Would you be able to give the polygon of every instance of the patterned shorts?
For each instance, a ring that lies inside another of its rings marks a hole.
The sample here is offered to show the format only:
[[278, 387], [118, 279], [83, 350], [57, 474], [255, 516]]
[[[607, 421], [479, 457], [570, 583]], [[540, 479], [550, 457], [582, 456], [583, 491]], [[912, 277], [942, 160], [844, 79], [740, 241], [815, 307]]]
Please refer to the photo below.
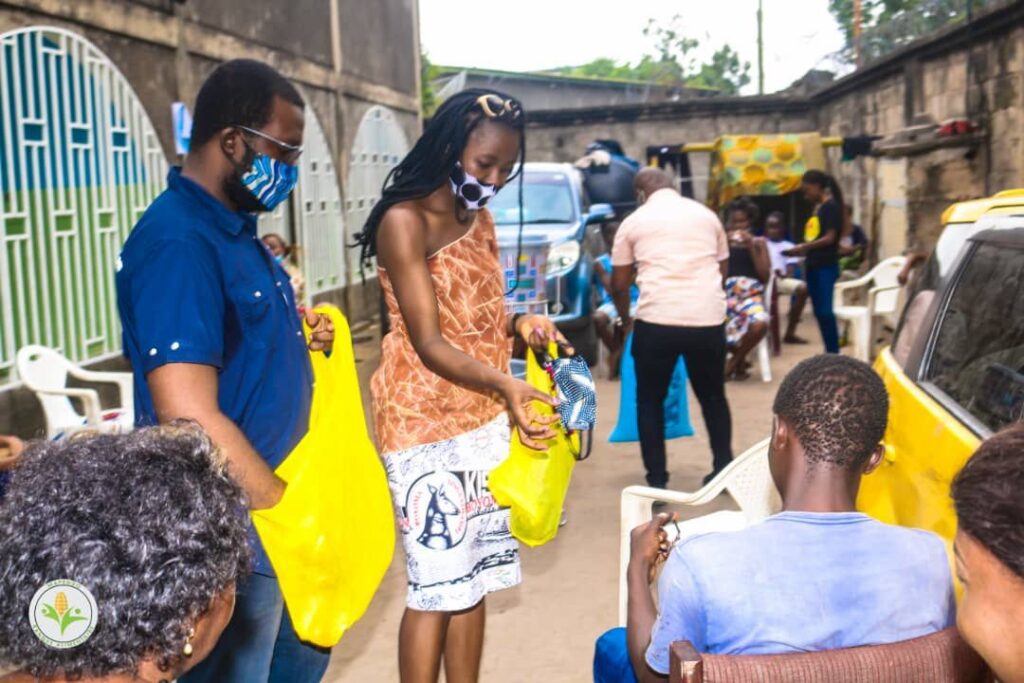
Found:
[[407, 561], [408, 590], [407, 606], [420, 611], [460, 611], [474, 606], [489, 593], [517, 585], [521, 580], [518, 545], [509, 530], [509, 510], [498, 507], [486, 484], [490, 471], [509, 455], [510, 431], [508, 417], [503, 414], [481, 427], [447, 440], [413, 447], [384, 455], [384, 462]]
[[728, 278], [725, 283], [725, 287], [727, 298], [727, 319], [726, 330], [727, 346], [732, 347], [738, 344], [753, 322], [768, 322], [769, 316], [764, 304], [764, 288], [760, 282], [752, 278], [739, 276]]

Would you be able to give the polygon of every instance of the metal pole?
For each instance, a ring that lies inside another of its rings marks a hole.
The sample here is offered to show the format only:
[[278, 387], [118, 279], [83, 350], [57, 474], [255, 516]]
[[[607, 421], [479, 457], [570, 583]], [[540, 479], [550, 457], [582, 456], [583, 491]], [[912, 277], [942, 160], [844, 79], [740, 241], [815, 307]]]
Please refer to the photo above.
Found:
[[765, 93], [764, 78], [764, 54], [763, 31], [763, 0], [758, 0], [757, 20], [758, 64], [758, 72], [759, 94], [763, 95]]

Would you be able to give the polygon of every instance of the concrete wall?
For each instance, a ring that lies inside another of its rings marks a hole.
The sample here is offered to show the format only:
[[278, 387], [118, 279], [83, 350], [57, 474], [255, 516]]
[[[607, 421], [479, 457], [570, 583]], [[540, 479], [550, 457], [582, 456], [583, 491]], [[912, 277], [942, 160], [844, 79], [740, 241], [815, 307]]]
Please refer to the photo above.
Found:
[[[909, 145], [896, 155], [906, 160], [898, 168], [869, 157], [842, 164], [839, 149], [829, 149], [829, 170], [839, 178], [858, 221], [872, 234], [887, 235], [880, 257], [901, 252], [904, 246], [931, 247], [939, 233], [941, 212], [952, 203], [1024, 184], [1024, 3], [1014, 1], [977, 17], [972, 27], [957, 25], [916, 43], [813, 94], [751, 98], [704, 98], [680, 103], [534, 112], [530, 117], [529, 148], [531, 160], [573, 160], [581, 154], [586, 144], [598, 137], [616, 137], [630, 154], [640, 159], [648, 145], [712, 141], [718, 134], [818, 131], [827, 136], [877, 135], [890, 136], [927, 116], [938, 122], [951, 118], [970, 118], [983, 126], [984, 134], [963, 137], [958, 144]], [[694, 176], [706, 174], [708, 154], [690, 154]], [[896, 225], [903, 234], [893, 235]]]
[[[522, 102], [526, 110], [532, 112], [556, 109], [571, 109], [631, 104], [664, 102], [675, 99], [696, 97], [706, 93], [695, 90], [682, 90], [672, 87], [595, 81], [590, 82], [581, 79], [551, 78], [518, 74], [468, 72], [465, 78], [465, 87], [492, 89], [509, 94]], [[450, 78], [436, 80], [438, 89], [443, 88]]]
[[[711, 141], [721, 134], [751, 131], [766, 133], [805, 132], [815, 128], [812, 109], [808, 104], [775, 97], [749, 98], [707, 98], [639, 107], [598, 108], [572, 111], [528, 113], [528, 154], [531, 161], [573, 161], [579, 157], [587, 144], [598, 138], [611, 138], [619, 141], [628, 155], [638, 159], [645, 157], [647, 147], [653, 145], [677, 145], [689, 142]], [[703, 200], [710, 158], [709, 154], [691, 154], [690, 160], [697, 198]]]
[[[342, 66], [344, 72], [406, 93], [418, 93], [418, 26], [415, 19], [416, 13], [415, 0], [338, 0], [341, 32]], [[417, 49], [415, 55], [409, 53], [413, 45]]]
[[[391, 108], [411, 141], [419, 132], [419, 50], [416, 0], [254, 0], [244, 3], [215, 0], [189, 0], [183, 4], [170, 0], [0, 0], [0, 33], [17, 28], [50, 25], [76, 32], [95, 44], [120, 69], [135, 90], [154, 125], [169, 163], [175, 163], [170, 104], [183, 100], [191, 109], [200, 85], [216, 65], [230, 58], [247, 57], [268, 62], [297, 84], [317, 118], [332, 149], [344, 199], [351, 145], [364, 111], [377, 104]], [[37, 434], [43, 419], [33, 395], [23, 390], [0, 390], [0, 433]], [[362, 301], [376, 295], [372, 288], [361, 294], [358, 274], [349, 273], [349, 287], [319, 296], [347, 308], [357, 302], [354, 324], [367, 319], [376, 306]], [[360, 226], [346, 226], [346, 242]]]
[[[1024, 13], [1018, 3], [981, 18], [970, 34], [963, 27], [949, 30], [862, 74], [856, 74], [813, 96], [819, 130], [824, 134], [841, 136], [865, 133], [889, 137], [904, 127], [925, 120], [970, 119], [984, 127], [984, 135], [964, 137], [961, 145], [925, 144], [910, 147], [897, 154], [906, 158], [906, 215], [908, 231], [904, 241], [907, 246], [930, 248], [940, 233], [940, 215], [952, 203], [1024, 185], [1024, 139], [1021, 128], [1024, 105]], [[886, 210], [878, 204], [880, 175], [877, 161], [868, 158], [855, 164], [838, 164], [838, 153], [833, 153], [833, 168], [851, 197], [862, 223], [868, 225]], [[881, 256], [899, 253], [887, 248]]]

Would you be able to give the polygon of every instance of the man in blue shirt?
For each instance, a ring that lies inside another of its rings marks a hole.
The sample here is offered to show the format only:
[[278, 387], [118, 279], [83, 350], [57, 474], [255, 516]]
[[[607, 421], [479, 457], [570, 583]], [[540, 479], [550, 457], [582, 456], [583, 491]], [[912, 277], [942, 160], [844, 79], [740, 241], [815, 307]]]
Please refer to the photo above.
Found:
[[[673, 518], [664, 513], [633, 531], [628, 576], [629, 601], [626, 634], [620, 628], [601, 637], [595, 662], [595, 681], [657, 681], [669, 673], [669, 646], [674, 641], [689, 640], [698, 651], [720, 654], [760, 654], [814, 651], [894, 642], [922, 636], [951, 626], [955, 619], [955, 599], [949, 562], [942, 539], [929, 532], [887, 525], [854, 510], [861, 476], [877, 467], [885, 453], [881, 442], [887, 422], [888, 398], [883, 383], [867, 364], [842, 355], [820, 355], [803, 361], [788, 374], [776, 395], [769, 458], [772, 477], [783, 499], [783, 512], [739, 532], [706, 534], [685, 538], [669, 551], [664, 525]], [[655, 607], [649, 588], [658, 565], [667, 558], [658, 583], [659, 607]], [[631, 668], [620, 655], [628, 647]]]
[[[304, 127], [304, 104], [296, 89], [268, 65], [249, 60], [233, 60], [215, 69], [197, 96], [190, 151], [181, 169], [171, 169], [167, 188], [145, 212], [121, 250], [116, 281], [125, 350], [135, 372], [135, 401], [138, 426], [190, 419], [201, 424], [226, 457], [231, 472], [245, 490], [252, 509], [270, 508], [279, 501], [286, 485], [273, 471], [307, 433], [313, 382], [308, 350], [329, 352], [334, 336], [327, 319], [308, 312], [306, 321], [317, 329], [308, 349], [287, 274], [275, 263], [258, 237], [256, 212], [269, 211], [286, 199], [296, 182]], [[255, 572], [239, 590], [234, 616], [211, 655], [181, 680], [249, 683], [265, 681], [320, 681], [330, 652], [299, 642], [289, 621], [272, 568], [254, 533]]]

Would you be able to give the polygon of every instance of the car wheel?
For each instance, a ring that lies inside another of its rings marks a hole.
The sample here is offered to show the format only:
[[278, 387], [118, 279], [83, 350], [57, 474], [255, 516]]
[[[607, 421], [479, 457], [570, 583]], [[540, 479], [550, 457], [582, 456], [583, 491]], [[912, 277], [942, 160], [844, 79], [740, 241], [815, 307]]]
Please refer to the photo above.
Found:
[[592, 321], [588, 320], [587, 324], [583, 327], [577, 330], [564, 332], [566, 337], [577, 353], [585, 359], [589, 366], [595, 366], [598, 362], [599, 345], [600, 341]]

